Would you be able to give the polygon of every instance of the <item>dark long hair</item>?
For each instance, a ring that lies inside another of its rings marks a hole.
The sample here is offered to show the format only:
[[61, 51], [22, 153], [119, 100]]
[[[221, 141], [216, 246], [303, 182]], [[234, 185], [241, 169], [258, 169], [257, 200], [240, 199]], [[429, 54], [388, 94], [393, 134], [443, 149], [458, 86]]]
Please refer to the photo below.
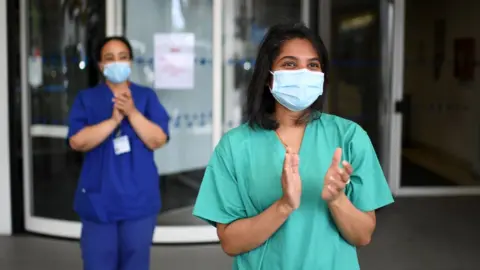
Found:
[[312, 120], [320, 117], [326, 95], [326, 87], [328, 80], [328, 54], [322, 39], [302, 23], [289, 23], [275, 25], [269, 29], [259, 49], [252, 77], [247, 90], [247, 97], [244, 111], [246, 120], [248, 124], [252, 129], [257, 128], [272, 130], [278, 129], [278, 122], [274, 119], [275, 107], [275, 100], [268, 86], [271, 78], [271, 69], [274, 62], [278, 55], [283, 44], [287, 41], [295, 39], [305, 39], [311, 42], [319, 57], [322, 71], [325, 75], [325, 81], [323, 93], [296, 122], [300, 123]]

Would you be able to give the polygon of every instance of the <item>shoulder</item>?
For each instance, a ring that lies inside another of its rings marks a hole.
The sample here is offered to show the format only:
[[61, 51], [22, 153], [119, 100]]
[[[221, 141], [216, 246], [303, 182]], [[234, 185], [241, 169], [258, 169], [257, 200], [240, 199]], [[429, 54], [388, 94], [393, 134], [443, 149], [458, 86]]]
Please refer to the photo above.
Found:
[[247, 139], [252, 131], [248, 125], [246, 124], [242, 124], [230, 130], [225, 133], [222, 137], [218, 145], [221, 146], [226, 146], [237, 145], [237, 146], [244, 143]]
[[246, 143], [256, 134], [261, 131], [254, 130], [247, 124], [244, 123], [230, 130], [223, 135], [221, 139], [216, 148], [216, 150], [224, 152], [225, 151], [230, 152], [234, 151], [235, 152], [240, 151], [244, 148]]
[[152, 88], [134, 83], [132, 83], [131, 82], [130, 89], [134, 94], [139, 95], [150, 97], [156, 96], [156, 94], [154, 90]]
[[318, 129], [322, 129], [329, 134], [335, 134], [340, 137], [345, 141], [364, 140], [369, 138], [366, 132], [360, 125], [355, 122], [332, 114], [322, 113], [318, 120], [314, 120], [314, 121]]

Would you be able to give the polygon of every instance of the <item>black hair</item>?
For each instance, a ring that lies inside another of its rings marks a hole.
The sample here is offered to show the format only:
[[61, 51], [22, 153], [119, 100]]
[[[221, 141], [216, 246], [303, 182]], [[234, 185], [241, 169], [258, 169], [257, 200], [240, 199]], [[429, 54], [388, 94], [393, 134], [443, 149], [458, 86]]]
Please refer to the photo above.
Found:
[[131, 59], [133, 59], [133, 50], [131, 45], [127, 38], [126, 38], [122, 36], [110, 36], [112, 37], [107, 37], [102, 40], [99, 42], [97, 47], [95, 57], [97, 58], [95, 59], [97, 62], [101, 62], [102, 56], [102, 51], [104, 47], [108, 42], [113, 41], [119, 41], [125, 44], [129, 52], [130, 58]]
[[244, 113], [245, 113], [245, 120], [252, 129], [261, 128], [269, 130], [276, 130], [278, 127], [278, 123], [274, 117], [275, 109], [275, 100], [270, 90], [269, 85], [271, 77], [270, 71], [275, 60], [279, 55], [282, 45], [287, 41], [295, 39], [305, 39], [311, 42], [319, 57], [322, 71], [325, 75], [325, 80], [323, 93], [297, 121], [298, 124], [320, 118], [326, 94], [326, 89], [328, 74], [328, 54], [325, 45], [319, 36], [302, 23], [286, 23], [275, 25], [268, 30], [260, 46], [256, 60], [254, 70], [247, 91], [247, 95]]

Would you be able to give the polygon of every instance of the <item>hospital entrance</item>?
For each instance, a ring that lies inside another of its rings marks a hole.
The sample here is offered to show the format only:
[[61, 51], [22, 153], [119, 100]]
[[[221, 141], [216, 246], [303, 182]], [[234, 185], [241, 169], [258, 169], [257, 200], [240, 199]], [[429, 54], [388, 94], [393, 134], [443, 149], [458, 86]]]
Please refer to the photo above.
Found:
[[434, 5], [426, 0], [406, 0], [405, 7], [404, 77], [403, 82], [403, 99], [400, 110], [403, 116], [401, 140], [402, 146], [400, 187], [400, 194], [411, 194], [422, 193], [435, 195], [450, 194], [479, 194], [480, 181], [480, 109], [478, 102], [480, 98], [480, 80], [477, 60], [480, 46], [480, 33], [474, 26], [479, 24], [480, 20], [477, 14], [480, 10], [480, 3], [468, 0], [450, 1], [436, 1]]

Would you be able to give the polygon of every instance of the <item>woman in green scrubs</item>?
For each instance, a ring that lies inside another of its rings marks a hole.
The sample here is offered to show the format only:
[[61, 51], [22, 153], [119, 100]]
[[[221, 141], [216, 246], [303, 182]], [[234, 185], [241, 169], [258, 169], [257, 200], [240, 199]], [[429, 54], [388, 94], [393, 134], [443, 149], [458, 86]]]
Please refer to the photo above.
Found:
[[332, 115], [322, 113], [328, 75], [328, 62], [326, 49], [320, 38], [302, 24], [282, 24], [270, 28], [260, 48], [247, 94], [247, 122], [225, 134], [216, 148], [207, 167], [194, 209], [194, 215], [216, 226], [222, 248], [227, 254], [235, 257], [233, 270], [353, 270], [360, 269], [356, 248], [369, 244], [376, 225], [375, 210], [391, 203], [393, 199], [372, 144], [366, 132], [357, 123]]

